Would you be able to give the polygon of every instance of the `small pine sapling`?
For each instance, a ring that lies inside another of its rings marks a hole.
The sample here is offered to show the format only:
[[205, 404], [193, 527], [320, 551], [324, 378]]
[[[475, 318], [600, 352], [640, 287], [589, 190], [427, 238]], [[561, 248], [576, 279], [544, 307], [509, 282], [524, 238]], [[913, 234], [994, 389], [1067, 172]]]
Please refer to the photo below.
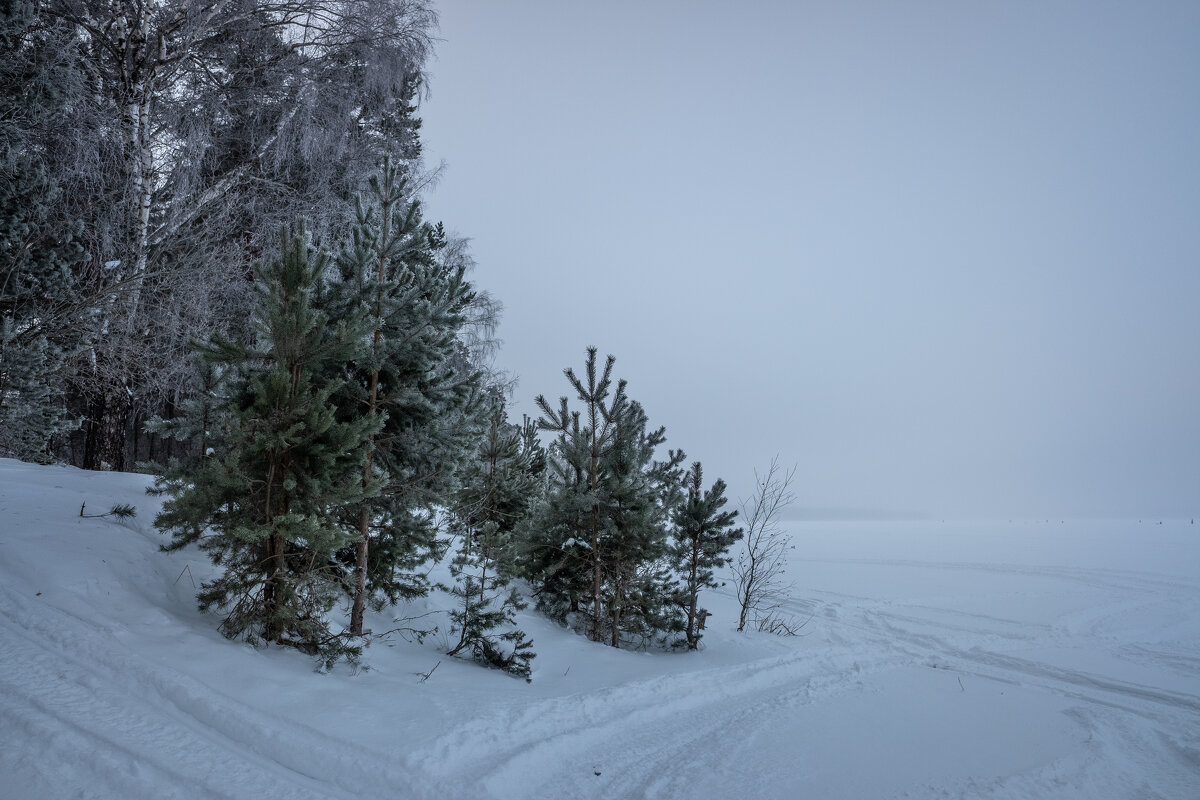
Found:
[[460, 547], [449, 568], [456, 584], [450, 590], [460, 604], [450, 612], [453, 628], [460, 636], [448, 655], [470, 652], [477, 661], [530, 680], [531, 642], [519, 628], [497, 633], [500, 627], [515, 624], [515, 612], [527, 607], [515, 587], [509, 586], [515, 533], [527, 515], [536, 484], [537, 446], [533, 437], [523, 436], [521, 429], [504, 421], [502, 408], [497, 402], [487, 434], [479, 450], [477, 459], [466, 467], [451, 530], [460, 537]]
[[686, 496], [674, 511], [675, 539], [672, 555], [673, 566], [680, 575], [680, 602], [686, 615], [685, 636], [688, 649], [697, 649], [701, 637], [700, 628], [709, 613], [698, 606], [700, 589], [718, 587], [713, 570], [730, 563], [729, 550], [743, 535], [743, 530], [734, 527], [737, 511], [721, 510], [726, 503], [724, 480], [718, 479], [708, 491], [703, 490], [701, 462], [695, 462], [685, 476]]

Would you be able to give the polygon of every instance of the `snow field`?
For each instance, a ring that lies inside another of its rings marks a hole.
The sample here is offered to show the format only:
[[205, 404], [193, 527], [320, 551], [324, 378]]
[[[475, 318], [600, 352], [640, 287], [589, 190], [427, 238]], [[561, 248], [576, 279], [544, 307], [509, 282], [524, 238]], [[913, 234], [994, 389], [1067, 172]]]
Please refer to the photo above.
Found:
[[[729, 588], [702, 596], [713, 613], [701, 653], [630, 653], [597, 646], [528, 611], [520, 619], [537, 652], [531, 684], [443, 655], [446, 598], [439, 596], [367, 621], [376, 631], [394, 627], [393, 618], [431, 612], [444, 631], [420, 645], [395, 638], [374, 643], [363, 658], [369, 669], [316, 674], [306, 656], [227, 641], [216, 632], [216, 618], [194, 610], [194, 586], [213, 572], [197, 551], [162, 554], [152, 520], [158, 501], [143, 494], [147, 478], [0, 461], [0, 798], [794, 798], [1200, 798], [1200, 528], [1184, 521], [955, 523], [949, 522], [793, 523], [791, 614], [807, 622], [798, 638], [735, 633], [736, 607]], [[91, 514], [125, 501], [139, 509], [134, 520], [81, 519], [81, 502]]]

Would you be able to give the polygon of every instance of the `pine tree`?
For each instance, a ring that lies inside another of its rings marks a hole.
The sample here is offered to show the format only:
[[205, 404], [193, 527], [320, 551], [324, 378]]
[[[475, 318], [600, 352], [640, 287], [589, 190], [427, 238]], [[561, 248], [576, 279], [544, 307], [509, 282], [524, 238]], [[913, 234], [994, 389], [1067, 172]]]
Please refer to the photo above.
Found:
[[450, 590], [461, 604], [449, 613], [460, 638], [448, 655], [469, 651], [476, 660], [529, 679], [532, 643], [519, 628], [495, 634], [502, 625], [516, 625], [515, 612], [526, 607], [515, 587], [510, 587], [515, 534], [526, 518], [537, 487], [540, 451], [531, 422], [522, 429], [505, 421], [502, 401], [495, 401], [489, 428], [475, 460], [465, 469], [451, 530], [459, 536], [460, 546], [449, 568], [456, 584]]
[[334, 319], [365, 312], [369, 333], [346, 367], [336, 365], [343, 382], [336, 399], [344, 417], [380, 414], [385, 420], [379, 433], [372, 437], [360, 466], [363, 485], [379, 480], [383, 492], [366, 500], [342, 521], [355, 532], [356, 544], [341, 557], [353, 569], [351, 631], [361, 633], [364, 608], [427, 594], [429, 582], [418, 568], [441, 548], [435, 517], [438, 508], [451, 506], [460, 467], [476, 449], [482, 429], [479, 375], [471, 367], [458, 337], [466, 322], [466, 311], [476, 296], [463, 267], [441, 259], [447, 241], [442, 228], [423, 221], [419, 202], [412, 198], [401, 167], [385, 159], [381, 173], [369, 180], [369, 203], [357, 200], [357, 220], [350, 243], [340, 254], [320, 302]]
[[158, 480], [158, 492], [170, 495], [154, 524], [172, 535], [169, 551], [197, 542], [225, 572], [203, 586], [198, 596], [201, 609], [218, 608], [226, 614], [220, 628], [226, 636], [295, 646], [327, 662], [358, 653], [346, 638], [330, 632], [325, 616], [342, 593], [342, 570], [335, 557], [353, 538], [335, 518], [338, 511], [378, 492], [379, 483], [361, 481], [361, 467], [369, 436], [379, 429], [379, 417], [365, 414], [339, 421], [332, 398], [340, 383], [329, 378], [329, 365], [346, 359], [365, 332], [359, 317], [349, 317], [334, 324], [313, 306], [313, 293], [329, 259], [324, 253], [312, 254], [302, 225], [293, 233], [284, 232], [282, 256], [257, 274], [259, 348], [216, 338], [204, 349], [207, 358], [230, 373], [230, 386], [218, 408], [223, 434], [209, 441], [213, 452], [192, 469], [176, 468]]
[[658, 640], [676, 628], [665, 559], [667, 551], [667, 512], [683, 453], [671, 450], [666, 461], [654, 461], [656, 451], [665, 441], [665, 429], [647, 431], [647, 418], [640, 405], [627, 397], [625, 381], [618, 381], [613, 391], [612, 369], [615, 359], [610, 355], [602, 371], [597, 370], [596, 347], [589, 348], [584, 381], [569, 368], [564, 372], [583, 405], [583, 411], [571, 411], [565, 396], [556, 410], [541, 395], [536, 400], [543, 413], [538, 427], [558, 434], [550, 453], [547, 493], [532, 525], [525, 558], [525, 572], [538, 588], [539, 607], [558, 618], [571, 621], [577, 613], [590, 612], [585, 624], [590, 638], [619, 647], [624, 637], [646, 643]]
[[674, 582], [668, 558], [670, 547], [669, 530], [670, 510], [677, 504], [681, 477], [679, 465], [686, 456], [681, 451], [669, 450], [664, 461], [653, 458], [666, 439], [664, 427], [648, 431], [648, 418], [639, 403], [627, 400], [617, 408], [614, 446], [610, 454], [605, 489], [608, 499], [608, 515], [612, 530], [603, 559], [609, 566], [610, 586], [606, 600], [610, 618], [610, 645], [618, 646], [619, 636], [670, 645], [683, 627], [678, 605], [674, 600]]
[[680, 601], [686, 616], [684, 632], [688, 648], [696, 650], [702, 636], [699, 629], [708, 612], [698, 606], [699, 593], [703, 588], [718, 587], [712, 570], [730, 563], [729, 550], [743, 535], [743, 531], [733, 527], [738, 512], [721, 510], [727, 501], [725, 495], [726, 484], [719, 478], [708, 491], [703, 491], [702, 464], [698, 460], [685, 475], [686, 499], [675, 507], [672, 517], [675, 528], [675, 541], [672, 551], [673, 565], [680, 575]]
[[0, 5], [0, 455], [32, 460], [49, 460], [51, 436], [79, 425], [66, 414], [60, 371], [83, 337], [81, 329], [67, 321], [77, 301], [72, 270], [82, 259], [82, 249], [75, 240], [79, 225], [60, 218], [61, 191], [44, 168], [46, 132], [59, 110], [72, 101], [79, 74], [56, 26], [38, 18], [34, 3], [11, 0]]
[[535, 399], [543, 415], [538, 421], [539, 428], [559, 434], [552, 448], [550, 485], [545, 509], [546, 515], [537, 526], [536, 543], [554, 563], [543, 564], [547, 572], [534, 576], [541, 579], [540, 598], [543, 608], [554, 615], [566, 618], [566, 612], [578, 612], [585, 602], [591, 607], [587, 633], [593, 641], [604, 641], [606, 632], [603, 605], [604, 565], [601, 559], [601, 540], [607, 533], [604, 518], [603, 470], [615, 436], [615, 412], [625, 397], [625, 381], [618, 382], [615, 394], [611, 392], [614, 357], [608, 356], [602, 373], [597, 376], [596, 347], [589, 347], [585, 368], [586, 386], [569, 367], [563, 371], [583, 405], [583, 412], [569, 410], [567, 397], [561, 397], [559, 409], [553, 409], [543, 395]]
[[[519, 572], [536, 587], [537, 608], [558, 621], [571, 621], [587, 610], [593, 584], [593, 558], [589, 540], [584, 532], [592, 505], [585, 469], [586, 459], [579, 457], [579, 450], [586, 446], [577, 414], [571, 414], [568, 433], [561, 433], [546, 455], [546, 463], [540, 492], [531, 509], [530, 520], [518, 550]], [[568, 454], [568, 444], [575, 444], [575, 458]]]

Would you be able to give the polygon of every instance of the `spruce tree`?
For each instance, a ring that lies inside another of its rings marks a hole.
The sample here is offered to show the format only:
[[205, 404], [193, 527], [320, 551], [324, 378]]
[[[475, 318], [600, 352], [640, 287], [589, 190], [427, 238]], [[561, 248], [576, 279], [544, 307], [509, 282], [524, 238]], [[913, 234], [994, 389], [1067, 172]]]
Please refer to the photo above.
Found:
[[458, 493], [451, 529], [459, 537], [460, 547], [449, 567], [456, 584], [450, 590], [460, 604], [450, 612], [453, 627], [460, 637], [448, 655], [469, 651], [477, 661], [529, 679], [532, 643], [519, 628], [497, 633], [499, 627], [516, 625], [515, 612], [527, 606], [511, 583], [512, 562], [516, 533], [526, 518], [537, 487], [540, 452], [532, 424], [527, 421], [524, 429], [506, 422], [502, 403], [495, 401], [488, 430], [475, 459], [464, 469], [463, 484]]
[[329, 259], [324, 253], [312, 253], [302, 225], [293, 233], [284, 232], [282, 256], [258, 274], [257, 347], [216, 338], [205, 347], [206, 358], [224, 369], [231, 379], [216, 409], [222, 434], [208, 442], [213, 452], [192, 469], [175, 468], [159, 479], [157, 491], [170, 495], [154, 524], [173, 536], [167, 551], [197, 542], [225, 572], [203, 586], [198, 596], [201, 609], [217, 608], [226, 614], [220, 628], [226, 636], [295, 646], [329, 662], [358, 653], [349, 640], [329, 630], [326, 615], [341, 594], [343, 573], [335, 555], [354, 540], [337, 519], [338, 512], [378, 492], [378, 482], [363, 484], [361, 468], [369, 436], [379, 429], [380, 417], [366, 413], [340, 420], [332, 397], [340, 387], [329, 366], [348, 358], [365, 332], [360, 317], [352, 316], [334, 324], [313, 306], [314, 291]]
[[699, 629], [708, 612], [697, 605], [701, 589], [718, 586], [712, 570], [730, 563], [729, 550], [743, 535], [743, 531], [733, 526], [738, 512], [721, 510], [727, 501], [725, 495], [726, 484], [719, 478], [708, 491], [703, 490], [702, 465], [697, 460], [687, 472], [685, 478], [686, 498], [676, 506], [671, 518], [675, 526], [675, 541], [672, 550], [672, 562], [680, 577], [680, 603], [683, 607], [685, 616], [684, 632], [688, 649], [696, 649], [702, 636]]
[[[146, 432], [160, 437], [164, 440], [172, 440], [189, 444], [176, 460], [192, 464], [210, 455], [210, 440], [220, 435], [212, 429], [222, 424], [222, 418], [216, 411], [222, 395], [228, 388], [225, 371], [222, 366], [206, 358], [204, 352], [197, 352], [192, 355], [193, 369], [186, 392], [181, 393], [184, 399], [174, 408], [174, 415], [168, 419], [154, 417], [147, 421], [144, 427]], [[141, 463], [138, 468], [153, 472], [162, 472], [158, 463]]]
[[479, 376], [470, 364], [459, 337], [475, 294], [463, 267], [443, 259], [447, 241], [442, 228], [423, 221], [419, 202], [411, 196], [402, 167], [386, 159], [380, 174], [370, 178], [367, 203], [359, 198], [351, 241], [340, 254], [322, 292], [321, 305], [334, 319], [365, 313], [367, 333], [349, 362], [331, 365], [341, 380], [337, 400], [344, 420], [363, 414], [382, 416], [383, 424], [360, 458], [360, 481], [365, 485], [378, 481], [383, 490], [342, 513], [344, 526], [354, 531], [355, 543], [340, 556], [353, 573], [351, 631], [361, 632], [364, 609], [426, 594], [430, 584], [419, 567], [441, 549], [436, 520], [438, 509], [452, 506], [460, 467], [476, 449], [483, 426]]
[[68, 358], [83, 340], [83, 329], [73, 317], [79, 299], [75, 291], [73, 269], [82, 261], [83, 251], [75, 239], [79, 224], [61, 218], [62, 191], [45, 169], [47, 132], [60, 110], [72, 101], [80, 77], [59, 27], [37, 15], [35, 4], [16, 0], [0, 3], [0, 455], [43, 461], [51, 459], [51, 436], [79, 425], [66, 414], [62, 372]]

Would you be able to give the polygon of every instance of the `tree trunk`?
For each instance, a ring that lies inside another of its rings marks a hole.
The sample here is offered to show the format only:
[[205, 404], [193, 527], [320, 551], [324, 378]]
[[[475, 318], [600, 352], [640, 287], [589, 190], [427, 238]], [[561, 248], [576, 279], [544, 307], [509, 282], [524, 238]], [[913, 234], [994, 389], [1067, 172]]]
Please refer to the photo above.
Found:
[[696, 625], [699, 587], [697, 576], [698, 569], [699, 549], [698, 543], [699, 536], [693, 542], [688, 585], [690, 602], [688, 610], [687, 624], [685, 633], [689, 649], [697, 649]]
[[108, 470], [123, 471], [125, 467], [125, 455], [126, 435], [131, 407], [128, 394], [122, 386], [90, 396], [87, 405], [87, 433], [83, 467], [90, 470]]
[[363, 629], [363, 619], [365, 611], [365, 577], [367, 569], [368, 554], [369, 510], [365, 502], [360, 506], [359, 529], [361, 539], [356, 545], [356, 559], [354, 573], [354, 589], [349, 633], [360, 637]]
[[[364, 499], [360, 507], [359, 529], [360, 539], [356, 546], [356, 561], [354, 573], [354, 589], [349, 633], [360, 637], [362, 631], [366, 589], [365, 583], [369, 546], [369, 503]], [[391, 184], [389, 180], [388, 185], [388, 195], [383, 205], [382, 233], [376, 270], [375, 325], [372, 341], [373, 355], [377, 365], [382, 342], [383, 312], [383, 284], [387, 263], [387, 253], [391, 231], [391, 203], [387, 201], [390, 197]], [[371, 373], [367, 414], [374, 417], [379, 404], [378, 395], [380, 371], [377, 366]], [[364, 460], [362, 487], [367, 487], [371, 481], [373, 469], [375, 434], [368, 435], [368, 447]]]
[[593, 624], [592, 641], [601, 641], [600, 625], [601, 619], [601, 598], [602, 576], [599, 546], [599, 510], [597, 506], [599, 457], [596, 426], [597, 422], [596, 402], [592, 400], [589, 407], [591, 464], [590, 462], [589, 485], [593, 504], [590, 515], [590, 542], [593, 560]]
[[266, 624], [264, 628], [264, 638], [268, 641], [275, 643], [281, 642], [284, 632], [280, 613], [284, 597], [285, 563], [286, 543], [282, 536], [274, 535], [270, 537], [271, 558], [268, 567], [270, 571], [264, 596], [265, 599], [269, 598], [266, 603]]
[[593, 641], [601, 641], [600, 623], [601, 617], [601, 592], [602, 582], [601, 565], [599, 551], [597, 511], [593, 506], [591, 524], [591, 546], [593, 558], [593, 629], [591, 637]]
[[612, 621], [612, 629], [610, 639], [610, 646], [619, 649], [619, 637], [621, 609], [621, 601], [615, 596], [611, 615]]
[[[272, 532], [264, 541], [265, 556], [262, 563], [265, 574], [263, 597], [264, 627], [263, 636], [266, 641], [276, 643], [282, 639], [283, 633], [279, 612], [283, 599], [283, 580], [285, 565], [283, 556], [285, 544], [282, 536]], [[269, 459], [264, 505], [266, 522], [273, 527], [275, 512], [274, 483], [277, 472], [282, 472], [273, 454]], [[279, 510], [281, 514], [287, 512], [286, 497]]]

